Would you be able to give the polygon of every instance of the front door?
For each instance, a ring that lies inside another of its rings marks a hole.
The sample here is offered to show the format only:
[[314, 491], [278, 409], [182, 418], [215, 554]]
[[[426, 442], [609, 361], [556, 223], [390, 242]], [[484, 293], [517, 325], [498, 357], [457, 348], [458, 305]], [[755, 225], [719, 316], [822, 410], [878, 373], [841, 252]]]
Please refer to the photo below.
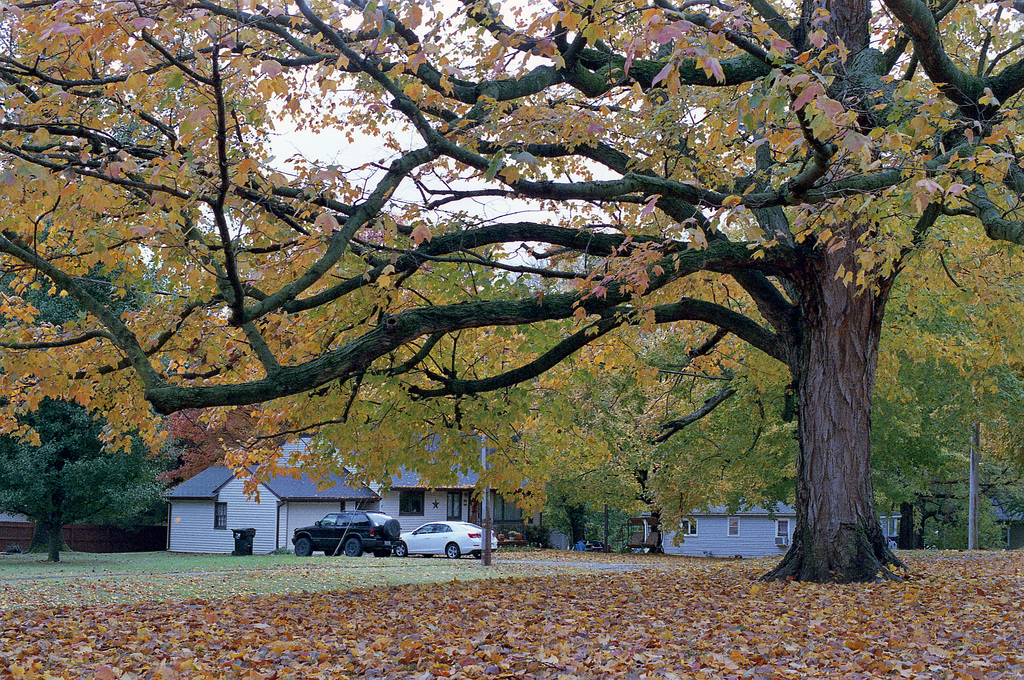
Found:
[[462, 491], [449, 491], [447, 494], [447, 519], [450, 521], [462, 521]]

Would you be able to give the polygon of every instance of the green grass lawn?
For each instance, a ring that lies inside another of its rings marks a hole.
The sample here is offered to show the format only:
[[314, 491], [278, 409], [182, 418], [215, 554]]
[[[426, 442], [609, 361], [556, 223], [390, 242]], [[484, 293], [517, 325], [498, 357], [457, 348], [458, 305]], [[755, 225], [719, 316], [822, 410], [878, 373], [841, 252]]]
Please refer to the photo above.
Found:
[[358, 558], [315, 556], [301, 559], [292, 555], [258, 555], [242, 557], [161, 552], [108, 554], [62, 552], [60, 563], [48, 563], [41, 554], [0, 555], [0, 611], [43, 605], [108, 604], [174, 600], [196, 598], [215, 599], [247, 595], [277, 594], [362, 589], [393, 585], [435, 583], [587, 571], [611, 559], [653, 566], [668, 564], [663, 558], [605, 555], [556, 551], [496, 553], [493, 567], [483, 567], [480, 560], [469, 558], [450, 560], [443, 558], [377, 558], [368, 555]]

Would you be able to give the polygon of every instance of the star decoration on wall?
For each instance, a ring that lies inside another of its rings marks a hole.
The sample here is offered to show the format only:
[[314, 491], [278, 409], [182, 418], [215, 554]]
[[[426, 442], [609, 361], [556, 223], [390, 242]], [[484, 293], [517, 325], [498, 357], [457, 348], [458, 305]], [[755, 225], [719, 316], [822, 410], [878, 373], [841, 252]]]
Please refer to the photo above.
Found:
[[435, 500], [433, 502], [433, 508], [437, 509], [439, 506], [439, 501]]

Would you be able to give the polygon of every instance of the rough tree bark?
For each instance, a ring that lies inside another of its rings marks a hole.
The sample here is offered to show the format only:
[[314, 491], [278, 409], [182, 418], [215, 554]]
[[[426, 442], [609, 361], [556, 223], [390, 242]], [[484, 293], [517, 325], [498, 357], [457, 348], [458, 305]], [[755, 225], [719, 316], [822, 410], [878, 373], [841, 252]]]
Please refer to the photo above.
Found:
[[810, 266], [800, 271], [802, 334], [790, 363], [796, 382], [799, 401], [798, 435], [799, 443], [795, 500], [797, 519], [792, 546], [780, 564], [763, 577], [767, 580], [791, 578], [803, 581], [865, 582], [875, 580], [878, 574], [896, 579], [884, 566], [903, 566], [889, 548], [875, 513], [871, 474], [871, 407], [883, 314], [892, 279], [868, 279], [869, 285], [860, 287], [837, 276], [841, 272], [858, 272], [854, 242], [867, 227], [854, 226], [846, 230], [846, 245], [820, 253]]

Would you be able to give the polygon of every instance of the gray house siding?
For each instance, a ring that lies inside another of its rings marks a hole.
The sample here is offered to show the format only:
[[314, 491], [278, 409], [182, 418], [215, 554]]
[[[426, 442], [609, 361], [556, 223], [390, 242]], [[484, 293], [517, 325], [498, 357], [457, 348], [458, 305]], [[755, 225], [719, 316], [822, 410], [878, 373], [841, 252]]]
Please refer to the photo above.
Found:
[[[664, 547], [665, 553], [678, 555], [728, 557], [741, 556], [747, 558], [752, 557], [781, 556], [788, 548], [796, 515], [779, 515], [774, 518], [763, 515], [696, 515], [697, 534], [684, 536], [666, 532]], [[788, 520], [786, 545], [776, 546], [778, 520]], [[730, 519], [735, 520], [738, 527], [738, 532], [735, 536], [729, 533]], [[678, 535], [679, 545], [675, 544]]]
[[[269, 553], [277, 548], [277, 534], [276, 517], [277, 499], [269, 490], [260, 486], [260, 501], [247, 497], [242, 481], [233, 477], [218, 490], [215, 497], [208, 500], [184, 499], [171, 501], [168, 550], [176, 552], [231, 553], [234, 549], [233, 529], [256, 528], [253, 546], [254, 553]], [[216, 503], [224, 503], [226, 507], [226, 528], [214, 528]]]
[[[423, 514], [401, 514], [400, 509], [400, 497], [402, 490], [398, 489], [394, 489], [381, 493], [380, 511], [399, 520], [403, 531], [411, 531], [426, 523], [444, 521], [448, 519], [447, 511], [448, 489], [417, 489], [411, 491], [422, 491], [424, 495], [424, 503]], [[462, 490], [462, 507], [460, 515], [461, 520], [468, 521], [470, 490]]]
[[[795, 523], [795, 511], [787, 506], [779, 506], [773, 514], [762, 508], [752, 508], [731, 514], [724, 508], [712, 508], [708, 511], [692, 514], [696, 527], [696, 534], [680, 534], [667, 531], [662, 544], [666, 554], [694, 556], [731, 557], [740, 556], [744, 558], [782, 556], [788, 549]], [[777, 545], [780, 519], [785, 522], [785, 545]], [[730, 534], [730, 521], [735, 521], [736, 535]]]

